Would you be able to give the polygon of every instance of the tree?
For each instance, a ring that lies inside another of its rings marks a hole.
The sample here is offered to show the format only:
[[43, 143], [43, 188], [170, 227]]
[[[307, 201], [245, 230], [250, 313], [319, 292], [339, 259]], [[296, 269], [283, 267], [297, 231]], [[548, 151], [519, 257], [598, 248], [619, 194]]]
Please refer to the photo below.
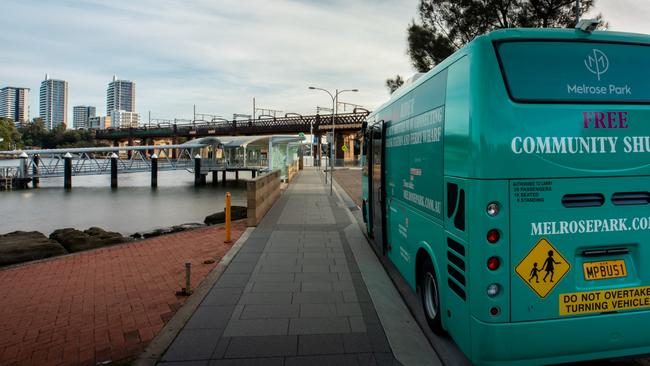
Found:
[[[522, 27], [534, 28], [545, 27], [574, 27], [576, 22], [575, 11], [576, 0], [420, 0], [419, 10], [420, 16], [420, 23], [413, 21], [408, 28], [408, 54], [414, 67], [420, 72], [425, 72], [466, 44], [478, 36], [496, 29]], [[594, 0], [580, 0], [580, 13], [584, 14], [593, 7]], [[601, 27], [608, 26], [604, 23]], [[599, 20], [603, 17], [598, 15]]]
[[389, 90], [391, 94], [395, 92], [397, 89], [403, 85], [404, 81], [400, 75], [395, 75], [397, 76], [393, 79], [387, 79], [386, 82], [386, 86]]
[[22, 144], [26, 147], [42, 147], [44, 138], [47, 134], [43, 120], [40, 118], [35, 118], [32, 123], [24, 124], [20, 129], [22, 136]]
[[12, 150], [17, 147], [20, 147], [21, 138], [20, 134], [16, 128], [13, 120], [1, 117], [0, 118], [0, 139], [3, 139], [0, 143], [0, 150]]

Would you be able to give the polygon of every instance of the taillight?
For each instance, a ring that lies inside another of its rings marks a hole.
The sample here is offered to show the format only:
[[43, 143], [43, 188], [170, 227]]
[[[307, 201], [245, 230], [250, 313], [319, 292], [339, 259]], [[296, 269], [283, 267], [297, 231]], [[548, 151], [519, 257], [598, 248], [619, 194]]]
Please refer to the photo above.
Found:
[[498, 257], [490, 257], [487, 262], [487, 268], [493, 271], [498, 269], [500, 265], [500, 261]]
[[487, 238], [488, 242], [493, 244], [497, 242], [500, 238], [500, 234], [498, 230], [496, 229], [490, 229], [487, 234]]
[[490, 308], [490, 313], [492, 316], [496, 316], [499, 315], [500, 311], [499, 307], [495, 307], [497, 306]]

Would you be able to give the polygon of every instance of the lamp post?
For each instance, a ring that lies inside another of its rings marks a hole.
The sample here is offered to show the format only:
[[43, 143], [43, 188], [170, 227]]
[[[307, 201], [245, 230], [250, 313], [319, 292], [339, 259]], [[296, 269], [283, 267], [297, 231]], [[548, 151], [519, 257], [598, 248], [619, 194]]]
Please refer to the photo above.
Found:
[[332, 142], [330, 148], [330, 195], [334, 194], [333, 193], [333, 178], [334, 164], [333, 160], [334, 156], [335, 136], [335, 115], [337, 114], [338, 98], [339, 95], [345, 92], [358, 92], [358, 89], [350, 89], [340, 90], [336, 89], [334, 95], [329, 91], [325, 89], [310, 86], [309, 89], [312, 90], [319, 90], [327, 93], [332, 99], [333, 106], [332, 111]]

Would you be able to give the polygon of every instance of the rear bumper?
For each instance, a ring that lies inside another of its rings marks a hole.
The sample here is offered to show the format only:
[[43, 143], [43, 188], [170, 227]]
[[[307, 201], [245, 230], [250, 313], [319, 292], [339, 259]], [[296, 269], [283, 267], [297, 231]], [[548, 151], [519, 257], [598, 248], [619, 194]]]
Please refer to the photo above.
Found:
[[611, 314], [542, 321], [523, 322], [502, 324], [487, 323], [471, 318], [472, 347], [472, 362], [481, 365], [527, 365], [560, 363], [594, 359], [613, 358], [645, 354], [650, 354], [650, 311], [641, 311], [615, 314]]

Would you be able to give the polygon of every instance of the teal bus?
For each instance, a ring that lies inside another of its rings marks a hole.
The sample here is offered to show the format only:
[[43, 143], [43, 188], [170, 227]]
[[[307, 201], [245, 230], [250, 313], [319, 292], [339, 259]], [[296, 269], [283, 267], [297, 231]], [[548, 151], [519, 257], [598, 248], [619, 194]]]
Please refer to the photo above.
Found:
[[419, 78], [395, 92], [389, 101], [369, 115], [364, 131], [363, 214], [369, 236], [377, 252], [386, 257], [420, 299], [421, 310], [434, 333], [448, 334], [473, 363], [484, 365], [546, 364], [650, 354], [650, 36], [574, 29], [504, 29], [480, 36]]

